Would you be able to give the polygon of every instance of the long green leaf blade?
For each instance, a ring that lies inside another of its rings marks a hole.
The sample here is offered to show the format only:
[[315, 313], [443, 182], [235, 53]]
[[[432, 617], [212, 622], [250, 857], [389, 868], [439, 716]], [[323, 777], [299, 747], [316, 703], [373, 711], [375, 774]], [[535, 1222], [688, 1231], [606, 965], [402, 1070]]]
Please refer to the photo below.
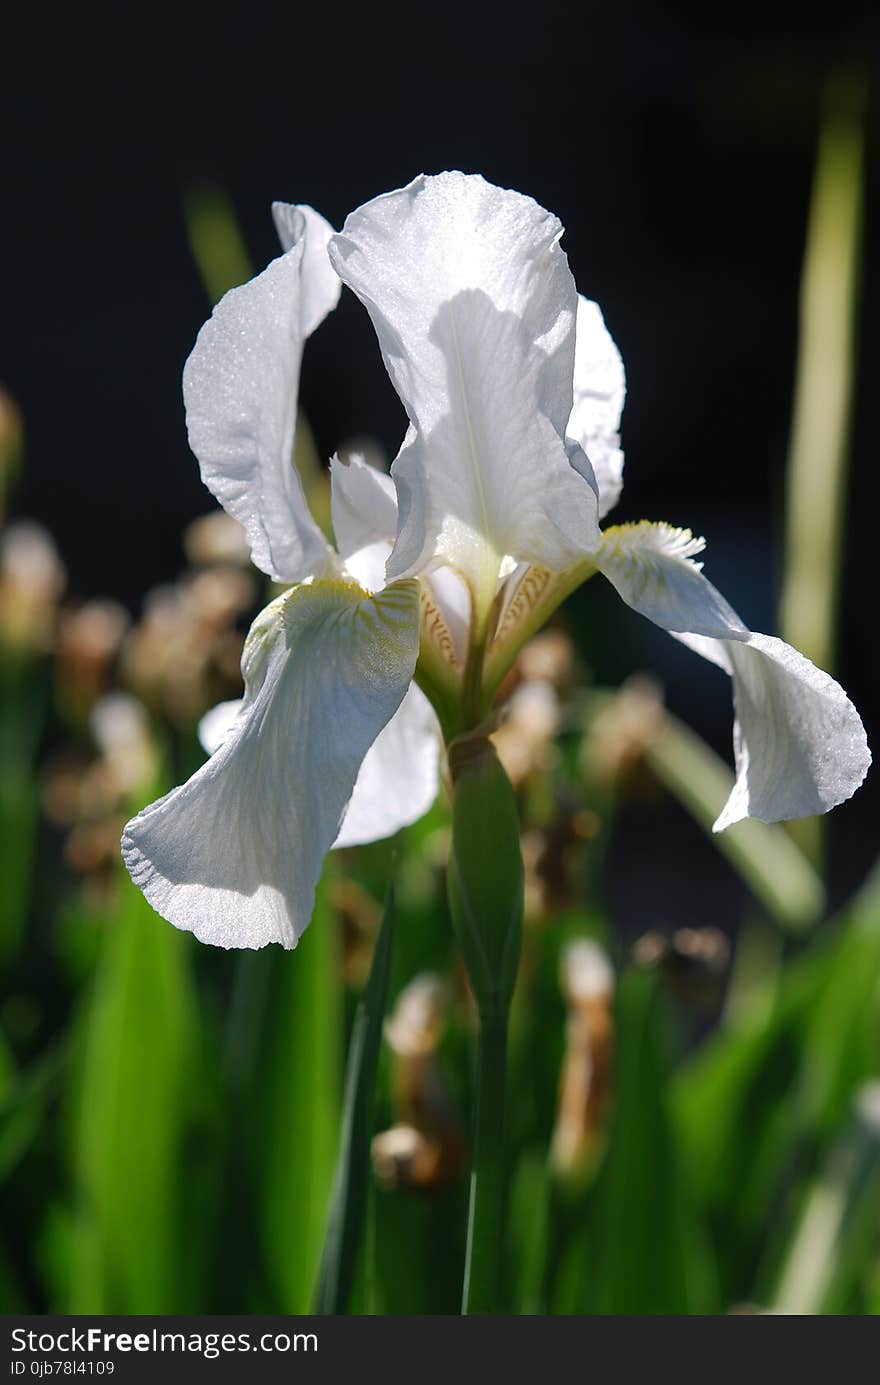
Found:
[[353, 1281], [364, 1219], [372, 1109], [391, 963], [394, 928], [393, 885], [389, 890], [383, 919], [366, 988], [359, 1004], [351, 1036], [346, 1076], [339, 1155], [314, 1311], [323, 1314], [338, 1314], [345, 1311]]
[[75, 1098], [76, 1137], [74, 1164], [78, 1199], [68, 1311], [76, 1313], [152, 1313], [182, 1309], [181, 1257], [178, 1243], [187, 1184], [180, 1178], [194, 1090], [198, 1090], [197, 1054], [198, 1022], [190, 969], [190, 941], [157, 917], [141, 894], [126, 880], [122, 883], [119, 913], [108, 925], [93, 989], [86, 1006], [84, 1045]]
[[339, 1128], [340, 1078], [341, 989], [335, 912], [328, 898], [328, 884], [336, 864], [331, 858], [325, 865], [311, 925], [292, 954], [273, 949], [265, 960], [271, 971], [266, 1012], [267, 1021], [258, 1055], [259, 1080], [251, 1092], [253, 1121], [245, 1136], [261, 1196], [260, 1221], [263, 1252], [275, 1302], [283, 1313], [310, 1312], [319, 1264]]

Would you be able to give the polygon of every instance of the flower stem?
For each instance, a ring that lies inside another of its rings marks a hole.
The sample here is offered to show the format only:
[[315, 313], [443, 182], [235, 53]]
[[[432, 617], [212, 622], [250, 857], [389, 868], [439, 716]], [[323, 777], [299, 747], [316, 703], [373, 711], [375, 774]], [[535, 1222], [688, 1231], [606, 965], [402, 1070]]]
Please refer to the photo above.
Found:
[[488, 630], [484, 627], [472, 637], [467, 657], [462, 684], [462, 703], [464, 725], [470, 728], [477, 727], [482, 721], [485, 714], [483, 687], [483, 670], [488, 638]]
[[464, 1314], [489, 1313], [498, 1311], [500, 1291], [501, 1261], [505, 1215], [504, 1129], [507, 1032], [507, 1010], [503, 1014], [491, 1013], [481, 1015], [477, 1060], [477, 1074], [474, 1151], [471, 1178], [462, 1310]]
[[449, 901], [453, 925], [472, 986], [480, 1021], [477, 1066], [474, 1149], [463, 1298], [464, 1314], [498, 1311], [504, 1228], [504, 1102], [508, 1016], [520, 958], [524, 881], [516, 797], [490, 740], [473, 735], [453, 743], [448, 750], [453, 784], [453, 826], [448, 878]]

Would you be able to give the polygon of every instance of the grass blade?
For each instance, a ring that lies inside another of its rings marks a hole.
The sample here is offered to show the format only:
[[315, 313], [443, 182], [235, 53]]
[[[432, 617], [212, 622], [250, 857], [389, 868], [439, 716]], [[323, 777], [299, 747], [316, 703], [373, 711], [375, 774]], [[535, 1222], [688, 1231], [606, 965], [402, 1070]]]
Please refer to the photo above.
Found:
[[[729, 861], [776, 923], [787, 931], [800, 932], [812, 927], [821, 918], [826, 900], [822, 880], [803, 852], [781, 826], [748, 819], [711, 838], [714, 844]], [[664, 713], [662, 732], [645, 748], [646, 760], [658, 778], [708, 834], [734, 786], [732, 770], [701, 738], [670, 713]], [[592, 717], [609, 705], [617, 694], [596, 688], [588, 694], [588, 715]]]
[[351, 1036], [346, 1076], [338, 1161], [316, 1298], [315, 1311], [322, 1314], [338, 1314], [345, 1311], [353, 1281], [365, 1212], [372, 1108], [390, 971], [394, 928], [394, 888], [390, 886], [382, 926], [377, 941], [368, 982], [358, 1007]]
[[244, 1134], [255, 1184], [261, 1191], [260, 1223], [263, 1252], [275, 1302], [280, 1312], [306, 1313], [311, 1310], [321, 1251], [339, 1128], [340, 1104], [340, 1046], [342, 998], [335, 913], [328, 898], [328, 883], [337, 866], [332, 856], [326, 863], [311, 924], [292, 955], [273, 948], [262, 954], [271, 970], [264, 1034], [258, 1057], [258, 1080], [251, 1091], [252, 1117]]
[[185, 189], [183, 207], [190, 249], [208, 298], [212, 305], [218, 302], [228, 290], [252, 278], [253, 268], [229, 196], [221, 186], [204, 183]]
[[[721, 853], [726, 856], [767, 911], [782, 928], [797, 932], [808, 928], [820, 920], [825, 903], [824, 886], [810, 862], [782, 827], [748, 818], [712, 838]], [[710, 829], [733, 787], [734, 778], [729, 768], [695, 733], [667, 713], [663, 732], [648, 752], [648, 760], [656, 774], [706, 830]]]
[[[780, 604], [781, 636], [823, 669], [834, 672], [845, 513], [861, 264], [864, 142], [863, 127], [864, 90], [860, 81], [836, 79], [828, 85], [827, 112], [819, 137], [801, 283], [800, 328], [792, 425], [787, 467], [785, 564]], [[823, 864], [826, 829], [822, 817], [791, 824], [790, 835], [818, 866]]]
[[880, 1210], [880, 1082], [867, 1083], [857, 1092], [852, 1119], [844, 1136], [833, 1147], [820, 1177], [811, 1188], [781, 1272], [774, 1307], [776, 1312], [789, 1315], [844, 1314], [849, 1310], [851, 1294], [863, 1270], [870, 1265]]
[[81, 1313], [151, 1313], [183, 1310], [179, 1237], [187, 1188], [181, 1177], [193, 1095], [200, 1087], [196, 1065], [198, 1022], [190, 972], [190, 941], [156, 916], [143, 896], [127, 880], [121, 881], [119, 914], [109, 922], [92, 994], [87, 1002], [83, 1057], [75, 1088], [76, 1141], [75, 1169], [78, 1203], [67, 1312]]
[[581, 1311], [605, 1314], [646, 1314], [699, 1313], [718, 1310], [715, 1263], [695, 1210], [667, 1105], [669, 1079], [673, 1064], [671, 1015], [657, 975], [630, 969], [621, 976], [617, 990], [615, 1032], [618, 1036], [618, 1054], [615, 1072], [615, 1105], [606, 1157], [590, 1198], [589, 1223], [594, 1231], [586, 1251], [591, 1262], [587, 1302]]
[[9, 965], [19, 956], [26, 933], [32, 893], [39, 815], [39, 788], [36, 765], [40, 740], [43, 733], [48, 695], [48, 687], [41, 669], [5, 660], [0, 654], [0, 878], [4, 882], [0, 900], [0, 960]]
[[828, 90], [828, 112], [821, 131], [815, 172], [801, 287], [800, 333], [791, 442], [788, 462], [786, 560], [781, 607], [781, 634], [826, 670], [833, 666], [852, 397], [861, 248], [863, 139], [862, 120], [863, 92], [860, 83], [836, 81]]

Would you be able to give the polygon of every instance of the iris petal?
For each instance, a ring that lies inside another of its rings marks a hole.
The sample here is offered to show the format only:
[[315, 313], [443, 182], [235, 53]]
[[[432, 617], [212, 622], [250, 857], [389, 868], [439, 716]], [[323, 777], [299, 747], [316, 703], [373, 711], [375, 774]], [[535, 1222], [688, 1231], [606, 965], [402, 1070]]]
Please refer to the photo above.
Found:
[[590, 460], [598, 489], [598, 516], [600, 520], [618, 503], [622, 491], [624, 455], [620, 448], [619, 427], [625, 396], [625, 376], [621, 356], [608, 331], [598, 305], [580, 295], [577, 311], [573, 406], [567, 429], [569, 437], [577, 441]]
[[779, 638], [751, 632], [692, 560], [704, 545], [689, 533], [666, 525], [644, 523], [608, 529], [595, 562], [629, 606], [675, 635], [696, 652], [725, 670], [732, 678], [735, 715], [734, 748], [737, 778], [732, 794], [714, 827], [717, 832], [748, 816], [775, 822], [824, 812], [849, 798], [862, 783], [871, 761], [864, 728], [854, 706], [838, 683]]
[[439, 785], [440, 729], [431, 704], [418, 686], [412, 684], [397, 711], [369, 749], [361, 766], [335, 846], [346, 847], [380, 840], [415, 822], [427, 812], [437, 796]]
[[416, 180], [406, 188], [374, 200], [350, 215], [329, 248], [333, 267], [368, 307], [392, 381], [407, 410], [411, 426], [392, 470], [400, 504], [400, 529], [388, 567], [389, 577], [415, 575], [441, 563], [456, 567], [489, 602], [494, 598], [499, 563], [506, 556], [563, 570], [598, 543], [596, 497], [590, 465], [575, 442], [566, 443], [566, 427], [571, 411], [577, 293], [560, 245], [561, 223], [527, 197], [491, 186], [480, 177], [448, 173]]
[[400, 706], [412, 678], [418, 650], [418, 594], [415, 582], [398, 583], [372, 598], [351, 582], [321, 581], [291, 589], [270, 605], [252, 626], [243, 657], [245, 700], [217, 751], [188, 782], [142, 812], [124, 830], [123, 853], [129, 872], [155, 909], [178, 928], [189, 930], [203, 941], [226, 947], [261, 947], [272, 941], [293, 947], [310, 920], [323, 858], [338, 836], [356, 778], [369, 748]]
[[254, 563], [277, 581], [296, 582], [322, 573], [327, 563], [328, 545], [310, 514], [293, 461], [301, 355], [306, 337], [336, 304], [341, 287], [326, 258], [326, 244], [332, 228], [311, 209], [289, 209], [290, 248], [250, 282], [226, 294], [200, 332], [184, 371], [183, 384], [190, 445], [199, 461], [203, 481], [224, 508], [244, 525]]

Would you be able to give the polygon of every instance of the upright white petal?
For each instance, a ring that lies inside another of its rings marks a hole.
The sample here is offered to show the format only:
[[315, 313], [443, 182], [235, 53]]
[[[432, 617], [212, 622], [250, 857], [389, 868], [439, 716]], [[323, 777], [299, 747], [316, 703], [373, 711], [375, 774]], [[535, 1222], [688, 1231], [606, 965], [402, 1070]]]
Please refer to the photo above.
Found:
[[372, 542], [383, 541], [393, 544], [397, 529], [397, 499], [394, 483], [388, 475], [369, 464], [359, 454], [352, 454], [344, 462], [335, 456], [331, 460], [331, 508], [334, 532], [340, 556], [345, 559]]
[[183, 382], [190, 446], [199, 460], [202, 479], [223, 507], [244, 525], [254, 563], [276, 580], [294, 582], [323, 572], [327, 560], [328, 546], [308, 510], [293, 459], [300, 366], [304, 340], [338, 301], [340, 285], [326, 258], [326, 243], [333, 230], [313, 210], [292, 208], [285, 213], [291, 247], [254, 279], [226, 294], [202, 329], [184, 370]]
[[397, 525], [397, 503], [394, 485], [389, 476], [370, 465], [356, 453], [343, 462], [335, 455], [331, 460], [331, 510], [337, 546], [345, 571], [369, 592], [381, 591], [386, 583], [386, 563], [392, 549]]
[[714, 827], [717, 832], [748, 816], [769, 822], [823, 813], [851, 796], [865, 777], [871, 757], [861, 719], [840, 685], [779, 638], [750, 632], [729, 605], [703, 575], [693, 556], [702, 550], [703, 541], [666, 525], [641, 523], [607, 530], [595, 562], [628, 604], [732, 675], [735, 713], [734, 744], [737, 778], [732, 794]]
[[619, 427], [625, 396], [625, 375], [621, 356], [607, 328], [597, 303], [578, 296], [572, 411], [568, 425], [568, 436], [579, 443], [591, 462], [598, 487], [598, 515], [601, 520], [618, 502], [622, 491], [624, 455], [620, 448]]
[[129, 872], [156, 910], [176, 926], [218, 946], [256, 948], [275, 941], [292, 948], [310, 920], [323, 857], [336, 839], [363, 757], [399, 707], [411, 681], [418, 650], [418, 592], [415, 582], [398, 583], [373, 599], [352, 583], [322, 580], [284, 592], [253, 624], [241, 663], [246, 687], [244, 704], [215, 754], [188, 782], [142, 812], [124, 829], [123, 853]]
[[372, 842], [387, 837], [422, 817], [435, 801], [439, 786], [440, 728], [431, 704], [418, 686], [412, 684], [397, 711], [368, 751], [360, 769], [335, 847], [346, 847]]
[[273, 219], [283, 251], [288, 253], [301, 239], [303, 243], [301, 274], [301, 297], [300, 312], [304, 336], [309, 337], [338, 302], [342, 286], [329, 260], [328, 243], [334, 233], [332, 227], [322, 215], [306, 204], [289, 204], [277, 201], [272, 204]]
[[436, 177], [420, 177], [407, 187], [372, 201], [350, 215], [328, 250], [338, 274], [363, 300], [372, 317], [389, 374], [407, 410], [411, 427], [392, 470], [400, 506], [400, 529], [388, 569], [389, 578], [421, 573], [429, 565], [449, 563], [491, 600], [499, 562], [506, 555], [561, 570], [597, 544], [596, 498], [591, 469], [579, 448], [564, 441], [571, 408], [577, 295], [560, 240], [561, 224], [529, 198], [491, 186], [479, 177], [447, 172]]

